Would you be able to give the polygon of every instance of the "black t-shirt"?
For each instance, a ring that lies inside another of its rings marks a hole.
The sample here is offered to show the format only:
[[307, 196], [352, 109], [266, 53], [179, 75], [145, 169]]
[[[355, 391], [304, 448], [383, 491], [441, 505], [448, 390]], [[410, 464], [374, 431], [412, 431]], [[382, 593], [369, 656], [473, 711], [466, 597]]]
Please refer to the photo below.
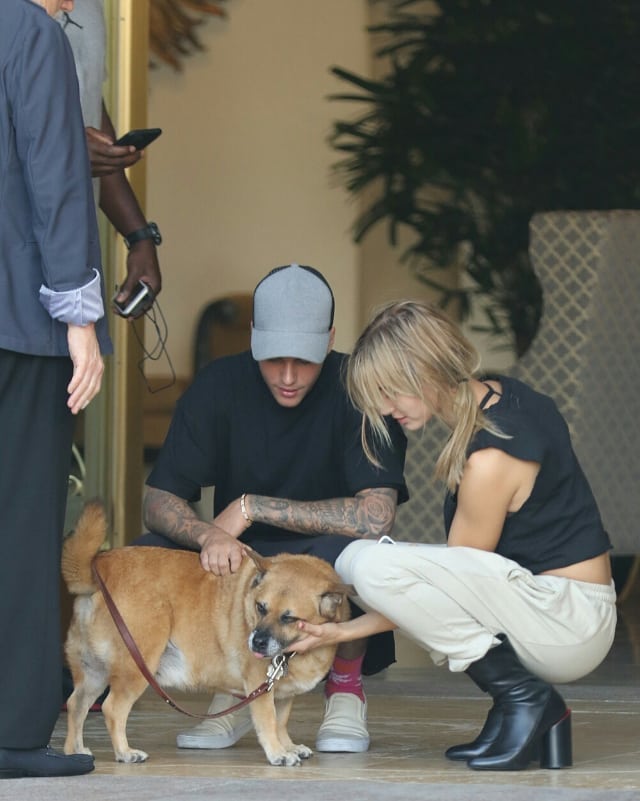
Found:
[[[565, 566], [597, 556], [612, 547], [603, 526], [594, 496], [573, 450], [567, 425], [552, 399], [535, 391], [519, 380], [502, 376], [495, 376], [502, 386], [502, 395], [496, 403], [485, 410], [485, 414], [509, 439], [500, 438], [483, 429], [474, 437], [468, 450], [468, 455], [480, 449], [497, 448], [519, 459], [539, 462], [540, 468], [531, 495], [518, 511], [507, 516], [496, 551], [536, 573]], [[445, 528], [448, 536], [456, 509], [457, 494], [448, 493], [445, 500]]]
[[[179, 401], [166, 439], [147, 481], [148, 485], [171, 493], [190, 502], [199, 500], [202, 487], [214, 486], [214, 516], [244, 492], [292, 500], [309, 501], [352, 496], [365, 488], [388, 487], [398, 490], [399, 502], [407, 501], [408, 494], [403, 475], [406, 446], [405, 434], [393, 420], [390, 425], [394, 448], [382, 449], [379, 460], [385, 469], [378, 469], [366, 459], [360, 441], [361, 416], [350, 403], [340, 375], [345, 354], [330, 352], [313, 388], [296, 408], [284, 408], [277, 403], [261, 376], [257, 363], [248, 352], [218, 359], [202, 369]], [[252, 539], [270, 536], [281, 530], [255, 522], [251, 528]]]

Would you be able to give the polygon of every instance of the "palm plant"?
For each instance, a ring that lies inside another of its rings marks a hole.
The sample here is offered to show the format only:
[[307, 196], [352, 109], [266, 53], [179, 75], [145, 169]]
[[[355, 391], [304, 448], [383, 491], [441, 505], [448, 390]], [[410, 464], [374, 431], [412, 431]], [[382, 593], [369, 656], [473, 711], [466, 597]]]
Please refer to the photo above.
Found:
[[[521, 356], [536, 333], [543, 298], [528, 258], [528, 224], [534, 212], [557, 209], [639, 208], [640, 200], [640, 161], [635, 154], [640, 138], [640, 111], [636, 97], [640, 68], [640, 3], [633, 0], [439, 0], [431, 13], [424, 12], [425, 0], [369, 0], [386, 5], [386, 20], [368, 30], [385, 38], [375, 57], [390, 60], [391, 68], [382, 80], [373, 80], [334, 66], [332, 72], [351, 87], [331, 99], [360, 103], [365, 109], [355, 120], [335, 121], [330, 143], [343, 156], [334, 167], [349, 191], [372, 198], [354, 223], [354, 239], [359, 242], [376, 223], [387, 221], [390, 243], [397, 244], [399, 228], [407, 227], [414, 235], [403, 256], [418, 278], [439, 290], [443, 305], [457, 299], [464, 316], [474, 305], [484, 311], [487, 331], [509, 332]], [[437, 271], [460, 263], [472, 279], [470, 288], [450, 288], [441, 281]]]

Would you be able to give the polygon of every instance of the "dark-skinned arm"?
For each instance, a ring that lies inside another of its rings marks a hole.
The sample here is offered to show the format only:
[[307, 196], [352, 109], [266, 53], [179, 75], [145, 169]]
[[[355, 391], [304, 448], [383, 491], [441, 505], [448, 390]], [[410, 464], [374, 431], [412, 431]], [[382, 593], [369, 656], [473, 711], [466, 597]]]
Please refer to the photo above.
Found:
[[[101, 132], [90, 128], [86, 129], [87, 139], [93, 174], [100, 177], [100, 207], [110, 222], [121, 235], [125, 236], [147, 226], [147, 221], [124, 170], [125, 167], [135, 163], [141, 158], [141, 153], [130, 147], [120, 147], [113, 145], [116, 135], [112, 122], [103, 102]], [[127, 257], [127, 276], [118, 293], [118, 300], [124, 300], [132, 293], [138, 281], [142, 280], [151, 287], [155, 297], [161, 290], [162, 284], [156, 246], [152, 239], [145, 239], [134, 243]]]

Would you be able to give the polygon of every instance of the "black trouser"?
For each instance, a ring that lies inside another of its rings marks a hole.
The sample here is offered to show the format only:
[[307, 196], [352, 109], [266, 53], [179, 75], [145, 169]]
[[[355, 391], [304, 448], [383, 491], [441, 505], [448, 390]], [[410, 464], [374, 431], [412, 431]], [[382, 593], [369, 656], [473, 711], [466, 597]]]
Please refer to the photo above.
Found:
[[62, 697], [61, 688], [62, 654], [60, 624], [60, 558], [70, 464], [74, 419], [67, 406], [67, 388], [72, 372], [71, 359], [28, 356], [0, 349], [0, 641], [0, 747], [19, 748], [38, 748], [47, 745], [60, 711]]
[[[309, 536], [283, 532], [281, 537], [249, 537], [250, 528], [242, 535], [242, 541], [263, 556], [274, 556], [280, 553], [307, 554], [321, 558], [333, 565], [339, 555], [353, 539], [343, 535], [327, 535]], [[395, 646], [393, 632], [383, 632], [369, 638], [362, 670], [364, 675], [372, 675], [386, 668], [395, 661]], [[147, 533], [137, 538], [132, 544], [173, 548], [179, 549], [181, 547], [171, 540], [157, 533]], [[362, 610], [350, 601], [352, 618], [363, 614]]]

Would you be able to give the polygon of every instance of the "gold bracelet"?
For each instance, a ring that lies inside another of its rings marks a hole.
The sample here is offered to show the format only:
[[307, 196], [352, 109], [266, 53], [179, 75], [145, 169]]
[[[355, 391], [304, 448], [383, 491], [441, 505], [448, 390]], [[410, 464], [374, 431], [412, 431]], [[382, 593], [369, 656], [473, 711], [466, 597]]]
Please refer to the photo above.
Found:
[[245, 520], [251, 525], [253, 521], [250, 517], [247, 511], [245, 501], [246, 493], [242, 493], [240, 500], [241, 512]]

